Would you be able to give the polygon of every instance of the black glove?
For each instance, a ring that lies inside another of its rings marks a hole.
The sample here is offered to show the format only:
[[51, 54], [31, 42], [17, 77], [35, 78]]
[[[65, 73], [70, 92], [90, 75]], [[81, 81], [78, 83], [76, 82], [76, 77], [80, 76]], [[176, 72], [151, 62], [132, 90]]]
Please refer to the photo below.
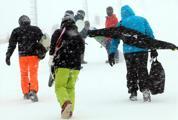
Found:
[[10, 66], [11, 62], [10, 64], [10, 57], [8, 56], [6, 56], [6, 64]]
[[113, 66], [115, 63], [115, 58], [114, 60], [115, 53], [111, 53], [110, 55], [109, 53], [109, 60], [108, 60], [110, 65]]
[[158, 54], [156, 50], [151, 50], [151, 58], [155, 58], [159, 55]]

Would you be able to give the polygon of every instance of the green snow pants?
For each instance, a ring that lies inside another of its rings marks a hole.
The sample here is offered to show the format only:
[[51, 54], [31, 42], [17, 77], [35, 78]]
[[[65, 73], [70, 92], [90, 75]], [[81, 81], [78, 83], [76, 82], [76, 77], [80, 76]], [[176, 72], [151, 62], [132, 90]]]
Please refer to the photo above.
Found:
[[60, 104], [61, 108], [64, 103], [64, 102], [68, 100], [72, 102], [72, 108], [74, 111], [75, 97], [75, 84], [78, 77], [78, 75], [80, 71], [78, 70], [74, 70], [66, 68], [57, 68], [55, 71], [55, 91], [57, 99]]

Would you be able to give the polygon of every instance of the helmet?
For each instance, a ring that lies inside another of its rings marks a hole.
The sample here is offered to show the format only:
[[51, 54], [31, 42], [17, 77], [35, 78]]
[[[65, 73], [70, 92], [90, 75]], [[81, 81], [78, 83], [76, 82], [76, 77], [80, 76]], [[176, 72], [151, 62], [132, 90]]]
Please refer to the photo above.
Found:
[[110, 6], [106, 8], [107, 15], [110, 16], [113, 14], [113, 8]]
[[77, 14], [82, 16], [85, 17], [85, 13], [84, 10], [79, 10], [78, 9]]
[[83, 20], [85, 16], [85, 12], [82, 10], [78, 10], [76, 15], [75, 18], [76, 22], [78, 20]]
[[61, 23], [61, 28], [67, 27], [67, 28], [72, 26], [76, 24], [75, 23], [74, 16], [64, 16]]
[[30, 25], [31, 21], [29, 17], [25, 15], [22, 15], [19, 19], [18, 21], [20, 26], [29, 25]]

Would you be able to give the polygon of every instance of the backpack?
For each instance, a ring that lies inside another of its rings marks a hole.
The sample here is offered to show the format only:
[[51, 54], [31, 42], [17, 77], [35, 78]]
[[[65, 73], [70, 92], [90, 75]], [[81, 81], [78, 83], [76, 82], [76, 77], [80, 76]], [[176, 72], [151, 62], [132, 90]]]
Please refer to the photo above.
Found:
[[160, 94], [164, 92], [165, 84], [165, 73], [164, 69], [162, 65], [157, 59], [156, 57], [156, 60], [152, 62], [150, 71], [149, 76], [149, 88], [152, 95]]

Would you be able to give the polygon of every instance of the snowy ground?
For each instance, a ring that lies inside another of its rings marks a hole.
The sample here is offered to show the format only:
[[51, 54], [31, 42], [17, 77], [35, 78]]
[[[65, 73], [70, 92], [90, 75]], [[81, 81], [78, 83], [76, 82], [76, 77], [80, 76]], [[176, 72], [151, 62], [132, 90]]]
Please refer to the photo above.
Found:
[[[143, 103], [142, 99], [142, 95], [143, 94], [139, 93], [137, 102], [132, 102], [128, 100], [129, 95], [127, 93], [125, 74], [126, 74], [126, 69], [124, 61], [123, 61], [112, 68], [107, 64], [103, 63], [106, 59], [106, 52], [104, 48], [100, 48], [100, 46], [97, 42], [92, 39], [87, 39], [86, 51], [86, 59], [88, 62], [81, 71], [76, 86], [76, 105], [74, 115], [72, 120], [129, 120], [169, 120], [176, 120], [178, 117], [177, 113], [178, 111], [177, 99], [178, 95], [178, 84], [177, 77], [178, 79], [177, 68], [178, 64], [177, 60], [178, 56], [177, 52], [164, 51], [160, 51], [159, 59], [162, 63], [165, 69], [166, 73], [166, 82], [165, 93], [161, 95], [152, 96], [152, 103]], [[5, 52], [7, 48], [7, 44], [1, 44], [0, 47], [2, 51], [0, 57], [1, 63], [0, 75], [1, 73], [0, 86], [0, 120], [11, 120], [15, 118], [17, 120], [60, 120], [60, 108], [55, 97], [54, 91], [54, 87], [50, 88], [47, 85], [49, 73], [47, 61], [48, 61], [48, 55], [46, 59], [40, 62], [39, 77], [39, 94], [38, 92], [39, 99], [39, 103], [32, 103], [29, 101], [24, 101], [22, 95], [20, 85], [19, 65], [18, 63], [17, 52], [16, 50], [11, 59], [11, 65], [10, 67], [5, 64]]]

